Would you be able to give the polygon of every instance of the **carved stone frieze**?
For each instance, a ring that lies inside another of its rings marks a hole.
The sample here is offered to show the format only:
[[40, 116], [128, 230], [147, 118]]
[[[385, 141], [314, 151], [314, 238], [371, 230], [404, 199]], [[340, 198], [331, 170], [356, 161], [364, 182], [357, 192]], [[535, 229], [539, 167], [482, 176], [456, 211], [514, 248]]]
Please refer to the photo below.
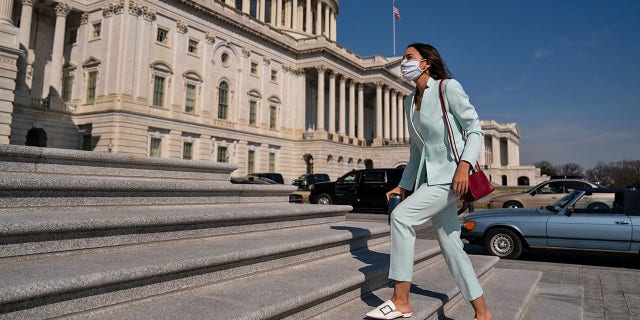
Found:
[[250, 56], [251, 51], [250, 50], [246, 48], [242, 48], [242, 56], [246, 58]]

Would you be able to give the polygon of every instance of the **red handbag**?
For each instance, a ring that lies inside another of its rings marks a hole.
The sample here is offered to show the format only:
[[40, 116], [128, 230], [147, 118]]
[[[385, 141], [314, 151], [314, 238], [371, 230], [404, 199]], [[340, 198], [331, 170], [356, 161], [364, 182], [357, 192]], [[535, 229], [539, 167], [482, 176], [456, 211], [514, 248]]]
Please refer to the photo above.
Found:
[[[472, 167], [469, 174], [468, 189], [467, 193], [461, 196], [461, 200], [465, 202], [473, 202], [489, 194], [494, 191], [494, 188], [476, 161], [476, 165]], [[446, 79], [442, 79], [440, 82], [439, 87], [440, 100], [444, 121], [446, 125], [447, 133], [455, 158], [457, 164], [461, 161], [452, 135], [452, 129], [447, 114], [444, 101], [444, 97], [442, 88], [443, 84]]]

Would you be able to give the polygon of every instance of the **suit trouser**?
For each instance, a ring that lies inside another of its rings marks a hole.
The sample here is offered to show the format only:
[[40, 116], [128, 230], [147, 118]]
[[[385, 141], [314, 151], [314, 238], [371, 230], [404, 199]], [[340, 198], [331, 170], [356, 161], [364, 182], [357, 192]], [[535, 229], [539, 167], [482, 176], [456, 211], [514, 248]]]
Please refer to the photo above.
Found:
[[458, 220], [456, 204], [458, 197], [451, 190], [451, 185], [436, 185], [428, 186], [424, 184], [403, 201], [393, 210], [391, 218], [391, 252], [389, 278], [398, 281], [412, 281], [416, 235], [412, 226], [419, 225], [431, 220], [434, 226], [441, 250], [449, 269], [466, 301], [472, 301], [482, 296], [483, 292], [468, 256], [463, 249], [463, 244], [460, 238], [460, 224]]

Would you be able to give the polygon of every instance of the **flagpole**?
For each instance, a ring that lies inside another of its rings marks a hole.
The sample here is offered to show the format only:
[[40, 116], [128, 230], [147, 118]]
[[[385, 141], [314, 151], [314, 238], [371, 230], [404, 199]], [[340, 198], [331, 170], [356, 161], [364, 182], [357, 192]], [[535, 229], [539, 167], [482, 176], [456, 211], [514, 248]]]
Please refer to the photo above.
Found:
[[395, 0], [392, 0], [392, 13], [393, 29], [393, 56], [397, 55], [396, 54], [396, 47], [395, 30], [395, 19], [396, 21], [395, 12]]

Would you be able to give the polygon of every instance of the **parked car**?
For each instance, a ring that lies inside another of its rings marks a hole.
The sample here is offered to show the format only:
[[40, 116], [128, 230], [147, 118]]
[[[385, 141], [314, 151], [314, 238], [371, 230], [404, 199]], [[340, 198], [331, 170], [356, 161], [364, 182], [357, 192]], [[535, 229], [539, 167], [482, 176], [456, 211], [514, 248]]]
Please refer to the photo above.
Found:
[[309, 198], [310, 203], [319, 204], [332, 204], [351, 205], [356, 210], [382, 211], [386, 212], [387, 208], [386, 192], [397, 186], [400, 181], [402, 175], [403, 169], [389, 168], [381, 168], [377, 169], [373, 169], [353, 170], [340, 177], [334, 182], [318, 182], [311, 186]]
[[249, 175], [244, 177], [238, 178], [232, 178], [231, 177], [230, 182], [234, 184], [277, 184], [279, 183], [275, 181], [267, 178], [257, 176], [253, 176]]
[[[465, 217], [462, 227], [461, 238], [466, 239], [471, 243], [481, 244], [492, 254], [503, 258], [512, 259], [518, 258], [524, 248], [554, 248], [563, 249], [616, 251], [639, 254], [640, 250], [640, 191], [624, 189], [595, 188], [584, 190], [574, 190], [551, 205], [536, 209], [500, 209], [477, 211]], [[603, 203], [607, 206], [593, 206], [594, 203]]]
[[280, 184], [284, 184], [284, 180], [282, 175], [279, 173], [252, 173], [248, 174], [249, 177], [254, 176], [252, 177], [257, 177], [266, 178], [275, 181], [275, 182]]
[[321, 182], [330, 181], [329, 175], [328, 174], [324, 174], [320, 173], [322, 174], [304, 174], [299, 177], [298, 178], [293, 180], [292, 184], [298, 186], [299, 191], [300, 190], [308, 190], [310, 186], [318, 182]]
[[495, 196], [488, 201], [488, 209], [503, 208], [535, 208], [552, 204], [566, 194], [574, 190], [584, 190], [592, 188], [604, 188], [606, 187], [594, 181], [578, 178], [558, 178], [545, 181], [522, 192], [504, 194]]
[[296, 203], [300, 204], [304, 203], [304, 199], [302, 195], [301, 194], [293, 193], [291, 194], [289, 194], [289, 203]]

